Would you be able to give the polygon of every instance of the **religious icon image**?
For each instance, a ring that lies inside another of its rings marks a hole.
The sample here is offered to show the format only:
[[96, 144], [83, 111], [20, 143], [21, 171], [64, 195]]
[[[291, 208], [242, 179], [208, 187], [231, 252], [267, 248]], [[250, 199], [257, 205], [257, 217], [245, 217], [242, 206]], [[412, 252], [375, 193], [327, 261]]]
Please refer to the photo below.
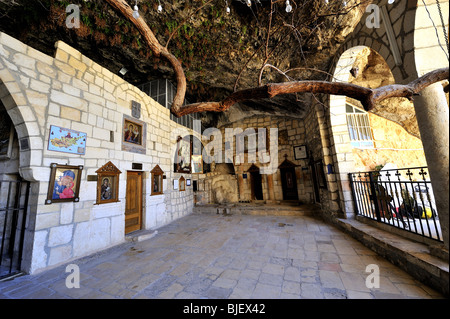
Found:
[[191, 159], [192, 173], [203, 173], [203, 162], [202, 155], [192, 155]]
[[119, 180], [119, 176], [121, 172], [113, 163], [109, 161], [96, 171], [97, 175], [97, 199], [96, 204], [102, 204], [114, 202], [118, 202], [118, 196]]
[[103, 180], [101, 188], [101, 199], [104, 200], [108, 200], [112, 197], [110, 180], [107, 176], [106, 178], [103, 178]]
[[52, 199], [74, 198], [74, 193], [73, 189], [74, 185], [75, 174], [73, 171], [69, 170], [65, 170], [62, 175], [60, 175], [54, 184], [53, 194]]
[[125, 119], [124, 132], [124, 141], [130, 143], [132, 143], [140, 145], [141, 143], [141, 137], [142, 127], [139, 125], [130, 121], [126, 120]]
[[162, 170], [159, 166], [160, 165], [156, 165], [151, 171], [152, 180], [152, 184], [151, 195], [156, 195], [163, 194], [163, 176], [164, 172]]
[[60, 165], [53, 163], [51, 165], [52, 170], [51, 173], [48, 193], [47, 197], [46, 204], [50, 204], [53, 202], [74, 201], [78, 201], [78, 195], [79, 191], [80, 181], [82, 166], [76, 166]]
[[177, 145], [177, 156], [176, 160], [177, 166], [177, 171], [180, 172], [188, 172], [190, 171], [190, 167], [191, 145], [190, 138], [188, 137], [183, 138], [179, 137]]
[[122, 135], [121, 140], [122, 142], [121, 149], [125, 151], [130, 152], [142, 154], [146, 154], [146, 123], [137, 119], [124, 115], [122, 125]]

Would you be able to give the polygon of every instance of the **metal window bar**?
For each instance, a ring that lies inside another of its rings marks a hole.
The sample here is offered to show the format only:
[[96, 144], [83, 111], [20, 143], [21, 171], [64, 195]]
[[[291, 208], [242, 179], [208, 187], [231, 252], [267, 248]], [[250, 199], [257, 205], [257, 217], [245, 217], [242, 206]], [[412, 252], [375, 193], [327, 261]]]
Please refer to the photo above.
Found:
[[0, 243], [0, 279], [20, 273], [23, 253], [23, 247], [25, 236], [26, 221], [27, 213], [28, 201], [30, 190], [30, 183], [22, 180], [14, 181], [4, 181], [0, 180], [0, 234], [1, 238]]
[[347, 117], [348, 129], [351, 141], [372, 141], [373, 139], [367, 114], [363, 113], [346, 113]]
[[438, 241], [443, 241], [439, 218], [434, 201], [434, 197], [431, 186], [431, 182], [427, 179], [428, 173], [426, 167], [417, 167], [415, 168], [395, 169], [391, 170], [364, 172], [350, 173], [349, 178], [356, 214], [372, 219], [382, 223]]

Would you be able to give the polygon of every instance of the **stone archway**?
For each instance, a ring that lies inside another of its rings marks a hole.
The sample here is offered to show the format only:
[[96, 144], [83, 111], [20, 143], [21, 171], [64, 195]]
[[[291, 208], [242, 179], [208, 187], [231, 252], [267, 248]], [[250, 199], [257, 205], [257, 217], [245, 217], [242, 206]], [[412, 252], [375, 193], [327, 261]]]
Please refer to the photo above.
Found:
[[[33, 164], [39, 163], [42, 157], [43, 141], [40, 135], [39, 126], [33, 110], [28, 106], [26, 94], [23, 94], [15, 80], [6, 68], [0, 71], [0, 99], [5, 109], [13, 124], [15, 132], [19, 141], [20, 150], [19, 155], [20, 159], [19, 172], [23, 179], [30, 181], [40, 180], [35, 175], [37, 172], [32, 169]], [[34, 159], [32, 155], [34, 150]]]
[[[385, 18], [379, 28], [368, 28], [364, 21], [368, 15], [363, 16], [359, 24], [341, 47], [336, 57], [332, 74], [337, 75], [336, 71], [340, 66], [343, 74], [350, 71], [351, 57], [348, 50], [359, 45], [363, 45], [379, 52], [389, 66], [396, 83], [403, 84], [410, 82], [431, 69], [435, 69], [439, 67], [448, 67], [448, 59], [443, 59], [444, 64], [434, 59], [430, 59], [430, 52], [437, 50], [443, 56], [443, 33], [440, 39], [435, 35], [438, 31], [430, 20], [437, 20], [437, 26], [441, 23], [436, 3], [419, 1], [397, 1], [390, 5], [383, 1], [379, 4]], [[448, 228], [448, 216], [449, 206], [448, 189], [449, 185], [448, 162], [448, 99], [442, 91], [442, 85], [438, 83], [422, 91], [420, 96], [414, 98], [414, 108], [418, 125], [417, 130], [423, 140], [432, 141], [434, 143], [425, 143], [424, 148], [427, 161], [434, 164], [430, 167], [430, 177], [434, 189], [442, 189], [441, 195], [436, 198], [438, 210], [443, 212], [444, 224]], [[330, 110], [330, 118], [329, 137], [331, 145], [324, 145], [324, 151], [332, 153], [334, 163], [341, 161], [336, 168], [340, 202], [339, 206], [347, 212], [353, 212], [348, 181], [342, 170], [347, 165], [351, 167], [351, 163], [345, 164], [348, 157], [340, 155], [336, 150], [343, 141], [333, 135], [336, 131], [333, 127], [338, 121], [344, 119]], [[448, 11], [449, 1], [440, 1], [444, 24], [448, 27]], [[341, 104], [343, 100], [335, 99], [330, 97], [330, 109]], [[445, 246], [448, 250], [448, 230], [443, 228]], [[347, 59], [347, 70], [345, 64], [340, 63], [343, 59]], [[394, 57], [393, 51], [399, 52], [400, 56]]]
[[[359, 102], [344, 96], [331, 95], [329, 99], [331, 151], [333, 155], [336, 174], [342, 206], [347, 214], [353, 212], [351, 193], [348, 178], [349, 172], [374, 170], [377, 166], [386, 164], [390, 162], [396, 162], [399, 167], [407, 167], [426, 166], [426, 162], [415, 115], [413, 103], [405, 99], [393, 99], [383, 102], [372, 112], [366, 113]], [[366, 46], [356, 46], [345, 51], [338, 61], [334, 73], [334, 80], [351, 83], [371, 88], [394, 84], [396, 80], [387, 63], [381, 55], [373, 49]], [[384, 136], [398, 136], [402, 141], [401, 146], [394, 146], [399, 143], [390, 141]], [[397, 121], [392, 121], [389, 114], [396, 114]]]
[[[15, 211], [0, 216], [0, 223], [3, 231], [8, 224], [13, 219], [22, 221], [14, 226], [16, 236], [22, 236], [23, 240], [15, 241], [13, 254], [11, 258], [11, 263], [19, 251], [17, 270], [28, 272], [31, 266], [34, 231], [36, 216], [37, 195], [32, 192], [38, 182], [37, 170], [32, 167], [34, 159], [31, 154], [36, 153], [37, 161], [42, 158], [42, 149], [33, 150], [42, 144], [40, 136], [29, 136], [32, 134], [39, 135], [39, 130], [34, 113], [27, 104], [27, 100], [13, 77], [6, 68], [2, 69], [2, 63], [0, 59], [0, 115], [6, 117], [6, 122], [11, 124], [13, 134], [10, 135], [11, 143], [11, 152], [1, 159], [0, 166], [1, 171], [0, 178], [0, 209], [8, 202], [11, 207], [16, 207]], [[10, 213], [14, 215], [8, 217]], [[2, 237], [7, 235], [2, 233]]]

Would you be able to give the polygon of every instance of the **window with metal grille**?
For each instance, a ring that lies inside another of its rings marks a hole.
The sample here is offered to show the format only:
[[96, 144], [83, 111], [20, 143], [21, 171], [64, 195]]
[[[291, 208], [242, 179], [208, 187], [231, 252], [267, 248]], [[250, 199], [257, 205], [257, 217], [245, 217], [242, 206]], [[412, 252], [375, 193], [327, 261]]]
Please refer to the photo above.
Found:
[[[148, 95], [160, 104], [169, 110], [176, 94], [176, 88], [171, 82], [166, 79], [160, 79], [139, 85], [138, 88]], [[201, 117], [199, 113], [193, 113], [178, 118], [171, 114], [170, 115], [170, 119], [175, 122], [188, 128], [193, 129], [193, 124], [195, 120], [201, 120]], [[190, 104], [186, 99], [183, 105]], [[201, 125], [202, 132], [204, 129], [203, 125]]]
[[346, 104], [346, 110], [347, 124], [349, 135], [350, 135], [351, 145], [356, 148], [373, 148], [374, 146], [372, 130], [371, 129], [368, 114], [364, 111], [357, 108], [349, 104]]

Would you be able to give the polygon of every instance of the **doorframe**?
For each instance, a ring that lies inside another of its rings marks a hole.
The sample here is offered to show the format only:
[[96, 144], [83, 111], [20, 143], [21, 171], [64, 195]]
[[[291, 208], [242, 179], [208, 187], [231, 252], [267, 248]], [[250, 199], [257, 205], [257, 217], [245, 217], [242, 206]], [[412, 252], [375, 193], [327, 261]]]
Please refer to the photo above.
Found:
[[[280, 172], [283, 200], [299, 200], [298, 193], [297, 177], [296, 174], [295, 167], [283, 167], [285, 168], [280, 168]], [[288, 190], [287, 186], [286, 175], [285, 174], [289, 171], [292, 173], [293, 177], [293, 183], [294, 187], [291, 189], [294, 190], [295, 188], [296, 198], [292, 199], [286, 199], [287, 195], [287, 190]]]
[[298, 198], [294, 200], [299, 200], [298, 191], [298, 183], [297, 179], [296, 170], [297, 165], [288, 160], [287, 159], [287, 155], [285, 155], [285, 160], [278, 167], [280, 171], [280, 175], [282, 191], [283, 200], [287, 200], [285, 198], [286, 193], [285, 195], [286, 188], [285, 190], [284, 184], [286, 183], [285, 178], [285, 176], [283, 176], [283, 172], [286, 172], [286, 170], [290, 170], [293, 172], [294, 182], [297, 197]]
[[[252, 166], [247, 170], [247, 174], [248, 172], [250, 176], [251, 198], [251, 200], [264, 200], [264, 192], [262, 182], [262, 176], [261, 176], [259, 167], [254, 164], [252, 164]], [[259, 174], [260, 178], [259, 179], [260, 181], [259, 186], [261, 189], [261, 194], [262, 198], [260, 199], [256, 199], [255, 191], [255, 187], [256, 183], [255, 184], [255, 179], [253, 176], [253, 174]]]
[[310, 168], [313, 187], [315, 203], [319, 203], [321, 202], [320, 195], [320, 188], [316, 170], [314, 156], [313, 158], [312, 153], [310, 153], [310, 159], [309, 164]]
[[144, 195], [143, 197], [144, 189], [143, 190], [144, 182], [144, 176], [145, 172], [143, 171], [131, 170], [127, 170], [127, 178], [125, 188], [125, 211], [124, 215], [126, 213], [127, 201], [127, 196], [128, 178], [128, 174], [131, 173], [139, 173], [136, 175], [140, 176], [140, 187], [141, 191], [138, 193], [139, 197], [139, 208], [140, 212], [139, 217], [139, 229], [134, 230], [127, 233], [126, 230], [126, 215], [125, 218], [125, 222], [124, 229], [125, 235], [126, 235], [135, 231], [142, 230], [142, 228], [144, 224], [143, 216], [144, 208]]

